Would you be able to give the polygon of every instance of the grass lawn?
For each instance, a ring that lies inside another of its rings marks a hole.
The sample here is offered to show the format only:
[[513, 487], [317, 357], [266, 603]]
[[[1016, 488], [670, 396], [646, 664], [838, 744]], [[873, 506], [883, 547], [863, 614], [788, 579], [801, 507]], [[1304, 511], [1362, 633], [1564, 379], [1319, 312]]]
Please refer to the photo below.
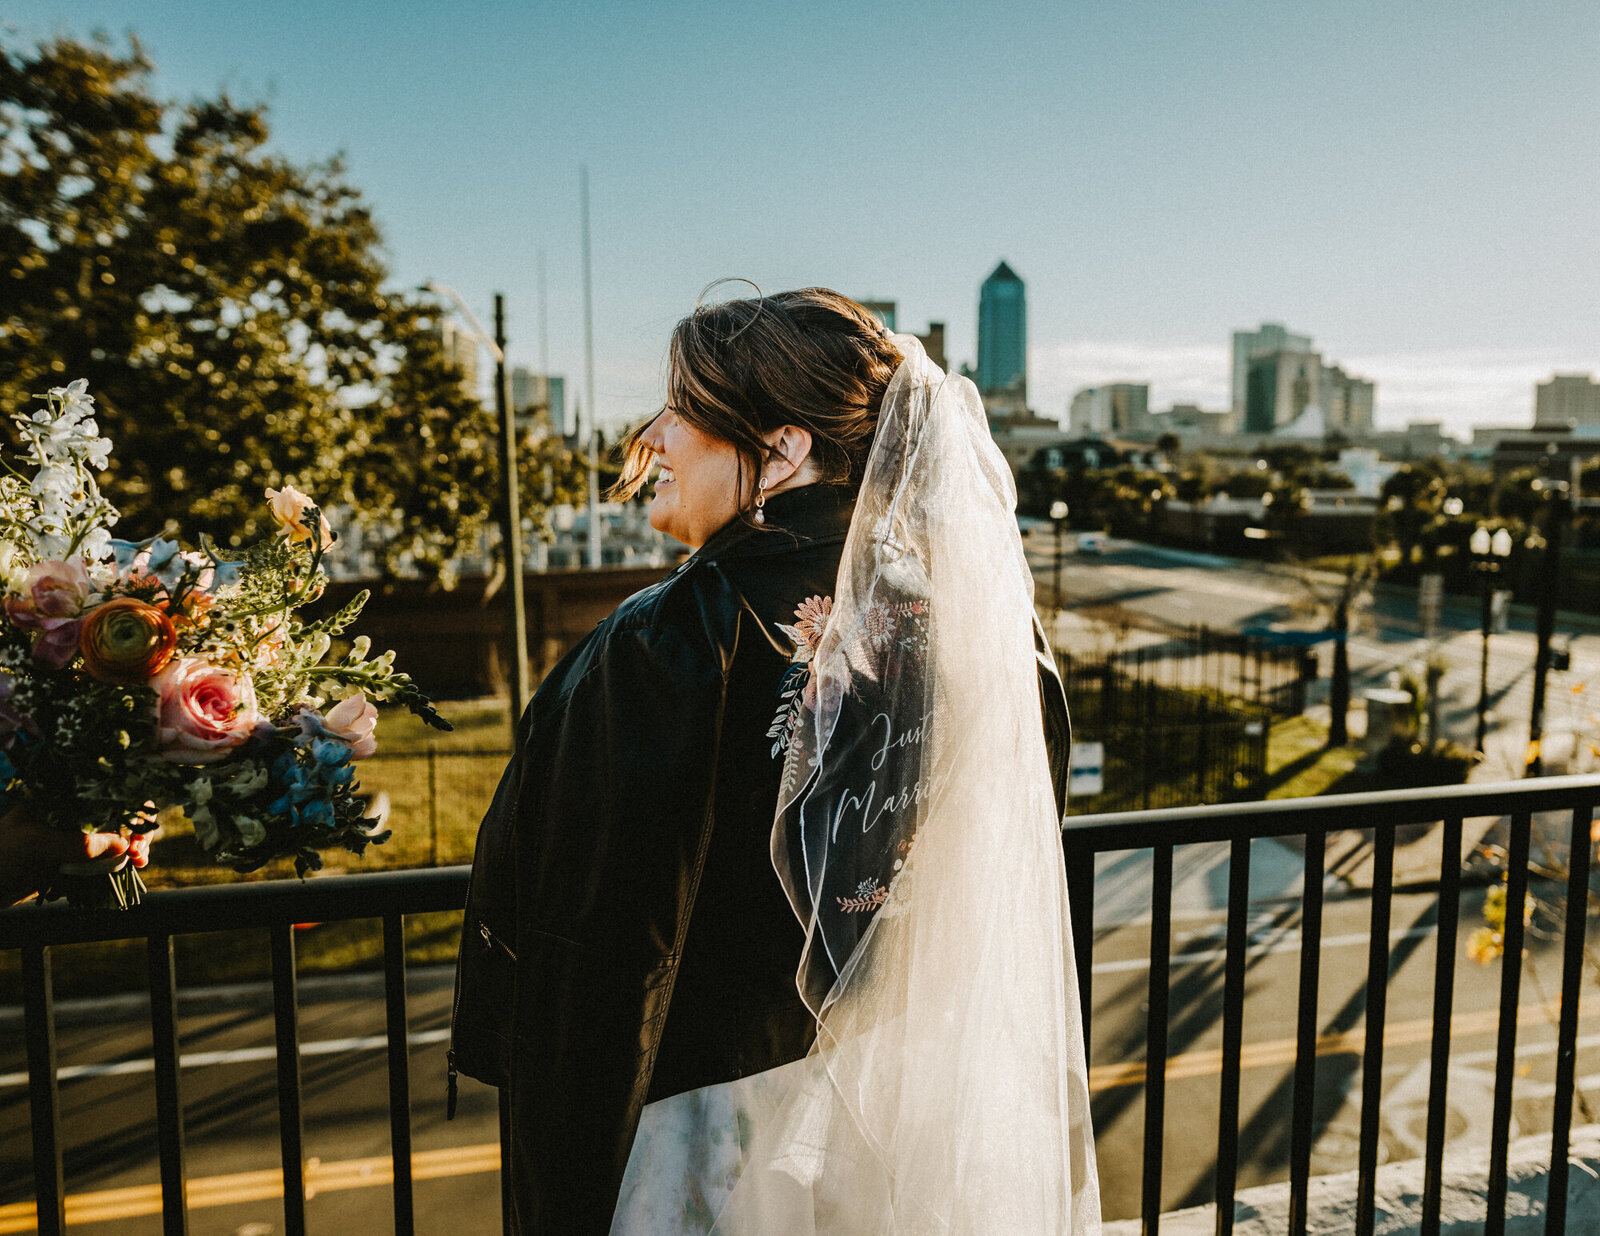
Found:
[[1327, 728], [1303, 715], [1279, 721], [1272, 726], [1268, 741], [1267, 770], [1267, 799], [1307, 797], [1331, 793], [1350, 793], [1387, 788], [1376, 775], [1357, 768], [1362, 755], [1361, 749], [1355, 745], [1327, 748]]

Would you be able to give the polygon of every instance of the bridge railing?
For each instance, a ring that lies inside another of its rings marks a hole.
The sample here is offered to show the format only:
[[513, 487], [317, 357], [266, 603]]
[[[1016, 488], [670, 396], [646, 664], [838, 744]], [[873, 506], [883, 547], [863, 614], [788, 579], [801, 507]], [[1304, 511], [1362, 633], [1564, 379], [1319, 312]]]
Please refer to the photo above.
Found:
[[[1600, 801], [1600, 775], [1071, 818], [1063, 835], [1084, 1019], [1092, 1038], [1096, 854], [1137, 849], [1153, 850], [1141, 1197], [1145, 1231], [1159, 1232], [1168, 1047], [1174, 849], [1183, 844], [1227, 842], [1230, 850], [1222, 1019], [1221, 1097], [1213, 1173], [1218, 1236], [1231, 1232], [1238, 1173], [1239, 1102], [1252, 840], [1298, 838], [1305, 852], [1290, 1144], [1290, 1234], [1306, 1233], [1319, 1027], [1317, 1012], [1324, 889], [1329, 835], [1356, 830], [1371, 835], [1372, 882], [1362, 1065], [1357, 1233], [1373, 1233], [1397, 828], [1437, 824], [1441, 842], [1425, 1165], [1424, 1236], [1439, 1232], [1464, 820], [1506, 817], [1508, 868], [1490, 1156], [1488, 1234], [1504, 1233], [1512, 1094], [1533, 819], [1542, 813], [1560, 812], [1569, 849], [1562, 912], [1562, 968], [1546, 1232], [1563, 1233], [1592, 832]], [[285, 1229], [292, 1236], [305, 1233], [305, 1171], [294, 923], [379, 918], [383, 926], [394, 1224], [397, 1236], [414, 1232], [403, 917], [462, 908], [467, 868], [455, 867], [156, 891], [132, 911], [84, 912], [56, 904], [0, 910], [0, 948], [21, 951], [38, 1231], [54, 1236], [66, 1227], [51, 965], [52, 947], [90, 941], [143, 939], [147, 948], [164, 1231], [187, 1234], [184, 1131], [173, 938], [190, 933], [257, 928], [270, 938]]]
[[1213, 1191], [1218, 1236], [1232, 1232], [1238, 1172], [1239, 1104], [1252, 840], [1291, 837], [1305, 848], [1291, 1122], [1289, 1236], [1305, 1236], [1315, 1114], [1314, 1103], [1319, 1038], [1318, 1001], [1327, 846], [1330, 834], [1357, 831], [1370, 834], [1372, 872], [1362, 1048], [1356, 1236], [1374, 1233], [1397, 828], [1438, 825], [1441, 843], [1425, 1150], [1422, 1236], [1439, 1236], [1454, 984], [1458, 946], [1464, 820], [1506, 817], [1507, 876], [1485, 1233], [1504, 1236], [1513, 1084], [1534, 816], [1562, 812], [1568, 859], [1562, 905], [1562, 971], [1545, 1232], [1565, 1233], [1568, 1160], [1593, 824], [1600, 797], [1600, 775], [1070, 817], [1063, 835], [1084, 1023], [1091, 1037], [1096, 854], [1149, 848], [1153, 852], [1140, 1209], [1146, 1234], [1156, 1236], [1160, 1219], [1168, 1047], [1174, 847], [1226, 841], [1229, 851], [1219, 1116], [1214, 1156]]

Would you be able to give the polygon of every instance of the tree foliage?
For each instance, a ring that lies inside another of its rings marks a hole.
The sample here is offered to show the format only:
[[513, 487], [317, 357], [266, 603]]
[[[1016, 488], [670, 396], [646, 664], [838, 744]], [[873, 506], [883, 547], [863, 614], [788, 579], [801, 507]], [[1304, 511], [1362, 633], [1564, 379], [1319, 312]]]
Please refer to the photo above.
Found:
[[[5, 293], [0, 319], [0, 414], [17, 411], [50, 386], [85, 377], [117, 452], [104, 488], [123, 510], [125, 535], [147, 535], [174, 521], [237, 542], [261, 531], [264, 487], [293, 483], [329, 507], [347, 505], [377, 536], [386, 566], [436, 567], [476, 543], [497, 492], [495, 417], [463, 389], [461, 372], [441, 347], [435, 308], [423, 299], [390, 290], [373, 213], [335, 160], [300, 167], [269, 151], [266, 109], [220, 97], [175, 106], [151, 94], [151, 64], [136, 41], [125, 54], [105, 43], [63, 39], [33, 48], [0, 47], [0, 276]], [[573, 459], [550, 438], [524, 464], [530, 486], [522, 509], [537, 515], [541, 493], [570, 490]]]

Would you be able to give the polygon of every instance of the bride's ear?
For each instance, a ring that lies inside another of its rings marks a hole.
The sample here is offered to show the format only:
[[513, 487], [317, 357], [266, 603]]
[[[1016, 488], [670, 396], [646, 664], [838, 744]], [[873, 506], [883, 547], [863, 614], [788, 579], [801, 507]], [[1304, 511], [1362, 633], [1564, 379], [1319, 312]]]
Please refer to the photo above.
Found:
[[764, 436], [770, 451], [764, 470], [769, 490], [781, 485], [788, 481], [808, 463], [812, 445], [812, 436], [809, 430], [800, 426], [786, 425]]

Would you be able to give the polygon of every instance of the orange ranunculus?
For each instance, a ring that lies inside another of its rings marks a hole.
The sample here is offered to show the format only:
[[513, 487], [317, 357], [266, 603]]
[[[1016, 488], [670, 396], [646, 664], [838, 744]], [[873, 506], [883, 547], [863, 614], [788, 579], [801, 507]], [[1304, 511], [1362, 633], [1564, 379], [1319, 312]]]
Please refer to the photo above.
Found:
[[107, 602], [90, 611], [83, 620], [80, 637], [85, 669], [93, 676], [103, 681], [127, 685], [144, 683], [165, 668], [172, 657], [177, 641], [177, 633], [172, 621], [164, 611], [137, 598], [123, 597]]

